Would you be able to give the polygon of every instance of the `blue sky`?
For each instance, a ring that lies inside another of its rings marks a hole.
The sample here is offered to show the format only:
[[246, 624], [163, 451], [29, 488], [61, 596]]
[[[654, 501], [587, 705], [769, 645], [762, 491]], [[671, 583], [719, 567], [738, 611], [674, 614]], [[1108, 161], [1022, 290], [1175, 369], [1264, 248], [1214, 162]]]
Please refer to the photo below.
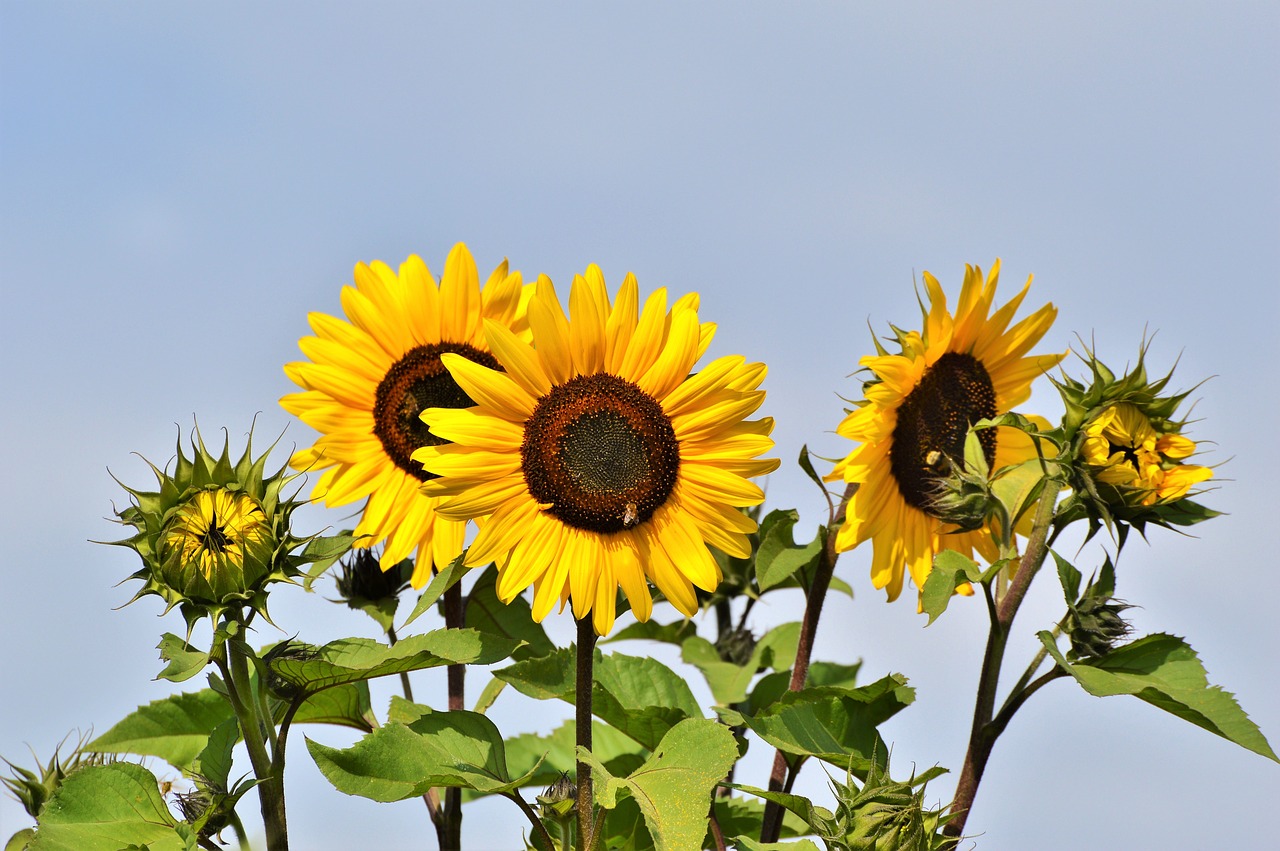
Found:
[[[918, 320], [913, 280], [928, 269], [955, 293], [965, 265], [1003, 259], [1005, 293], [1035, 273], [1029, 306], [1051, 299], [1061, 313], [1043, 348], [1065, 350], [1081, 335], [1119, 366], [1153, 333], [1152, 366], [1178, 364], [1177, 386], [1199, 386], [1192, 437], [1209, 445], [1221, 487], [1204, 501], [1229, 515], [1184, 537], [1159, 530], [1125, 549], [1118, 584], [1140, 631], [1183, 634], [1274, 742], [1280, 738], [1273, 519], [1280, 468], [1268, 428], [1280, 412], [1274, 355], [1280, 239], [1280, 12], [1274, 4], [766, 4], [68, 3], [0, 2], [0, 250], [3, 437], [0, 754], [21, 763], [77, 728], [103, 731], [137, 705], [169, 694], [151, 647], [181, 623], [151, 600], [115, 612], [133, 586], [112, 587], [136, 568], [128, 552], [87, 543], [119, 534], [104, 518], [124, 496], [106, 470], [137, 486], [150, 476], [132, 451], [163, 464], [195, 416], [209, 435], [225, 426], [239, 442], [256, 415], [258, 435], [306, 444], [311, 434], [277, 407], [310, 310], [339, 313], [338, 294], [355, 262], [420, 255], [438, 272], [451, 245], [466, 240], [485, 272], [506, 256], [529, 277], [545, 271], [562, 286], [593, 261], [614, 287], [631, 270], [643, 287], [701, 292], [704, 317], [720, 325], [711, 355], [739, 353], [770, 364], [767, 407], [785, 466], [768, 481], [770, 507], [796, 507], [811, 530], [821, 498], [791, 462], [804, 442], [829, 458], [849, 449], [833, 432], [870, 334]], [[1064, 681], [1036, 695], [1000, 741], [969, 823], [983, 849], [1251, 847], [1270, 827], [1280, 767], [1134, 700], [1090, 698]], [[901, 670], [918, 689], [918, 703], [886, 727], [897, 765], [960, 767], [986, 624], [979, 606], [960, 603], [928, 630], [907, 599], [889, 607], [868, 582], [869, 552], [851, 552], [837, 567], [857, 598], [833, 600], [819, 633], [818, 659], [863, 658], [868, 679]], [[377, 806], [328, 789], [296, 739], [288, 793], [296, 847], [343, 850], [375, 832], [391, 847], [432, 843], [421, 805]], [[278, 623], [312, 641], [373, 632], [373, 623], [289, 589], [272, 598]], [[469, 808], [464, 827], [469, 847], [504, 847], [519, 816], [507, 801]], [[1019, 616], [1014, 658], [1061, 614], [1060, 594], [1046, 575]], [[493, 711], [505, 733], [551, 728], [565, 712], [504, 695]], [[758, 613], [757, 628], [800, 618], [800, 598], [781, 598]], [[740, 776], [764, 784], [769, 753], [757, 746]], [[0, 803], [3, 837], [27, 823], [8, 798]], [[344, 522], [342, 513], [302, 513], [308, 531]], [[1056, 396], [1040, 391], [1027, 409], [1056, 414]], [[815, 766], [801, 782], [821, 800], [826, 780]], [[350, 740], [342, 730], [309, 732], [331, 746]], [[930, 788], [949, 799], [955, 773]], [[1076, 562], [1087, 569], [1101, 554], [1092, 546]], [[423, 675], [420, 696], [444, 686]], [[549, 627], [566, 644], [567, 618]]]

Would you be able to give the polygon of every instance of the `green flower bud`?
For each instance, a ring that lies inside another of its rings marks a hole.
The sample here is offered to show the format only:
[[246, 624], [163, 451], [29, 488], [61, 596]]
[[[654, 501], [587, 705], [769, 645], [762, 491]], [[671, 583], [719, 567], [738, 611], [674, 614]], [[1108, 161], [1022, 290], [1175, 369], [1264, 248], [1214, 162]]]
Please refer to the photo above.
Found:
[[1072, 649], [1076, 656], [1082, 658], [1096, 658], [1104, 655], [1131, 633], [1131, 627], [1120, 614], [1133, 606], [1121, 601], [1105, 597], [1086, 597], [1072, 607], [1067, 627]]
[[747, 664], [751, 659], [757, 643], [752, 631], [743, 627], [731, 630], [719, 636], [715, 644], [715, 649], [722, 660], [729, 663], [740, 666]]
[[141, 558], [144, 566], [130, 577], [145, 583], [130, 602], [151, 594], [164, 598], [168, 610], [179, 605], [190, 629], [203, 616], [215, 617], [229, 607], [246, 604], [265, 615], [267, 584], [292, 579], [309, 559], [291, 553], [307, 541], [290, 535], [290, 516], [299, 503], [282, 492], [298, 475], [286, 475], [284, 468], [273, 475], [265, 474], [266, 455], [253, 459], [250, 440], [239, 460], [232, 463], [226, 443], [219, 457], [211, 456], [196, 430], [191, 439], [192, 457], [186, 457], [180, 438], [173, 472], [150, 465], [159, 483], [155, 492], [125, 487], [133, 503], [117, 513], [120, 522], [137, 530], [133, 537], [111, 543], [133, 549]]

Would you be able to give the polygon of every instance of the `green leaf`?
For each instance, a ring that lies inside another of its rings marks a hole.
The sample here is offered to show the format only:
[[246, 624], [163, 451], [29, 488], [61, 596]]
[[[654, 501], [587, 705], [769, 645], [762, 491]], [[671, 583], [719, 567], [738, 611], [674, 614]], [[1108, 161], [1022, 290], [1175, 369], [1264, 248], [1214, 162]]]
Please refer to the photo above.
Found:
[[821, 851], [813, 841], [808, 839], [802, 839], [792, 842], [763, 843], [749, 836], [735, 836], [731, 841], [733, 846], [743, 851]]
[[682, 646], [682, 660], [696, 667], [703, 673], [718, 705], [725, 706], [744, 701], [751, 682], [762, 668], [768, 667], [778, 670], [787, 670], [794, 664], [799, 638], [800, 622], [792, 622], [774, 628], [757, 642], [750, 658], [745, 665], [737, 665], [723, 660], [713, 644], [709, 641], [696, 635], [686, 639]]
[[183, 772], [189, 771], [194, 760], [206, 747], [209, 737], [218, 726], [234, 716], [230, 706], [222, 696], [208, 688], [199, 692], [176, 694], [140, 707], [86, 746], [85, 750], [104, 753], [128, 753], [159, 757]]
[[[506, 740], [506, 751], [509, 769], [515, 775], [531, 772], [528, 785], [550, 786], [565, 770], [574, 775], [576, 768], [576, 722], [570, 719], [547, 735], [523, 734]], [[593, 722], [592, 753], [616, 776], [624, 776], [642, 764], [649, 752], [631, 738], [599, 722]]]
[[[319, 691], [309, 696], [294, 715], [293, 723], [322, 723], [347, 727], [367, 732], [377, 727], [377, 720], [372, 710], [368, 682], [361, 681]], [[282, 719], [285, 704], [281, 703], [278, 720]]]
[[467, 570], [463, 565], [465, 551], [445, 568], [435, 575], [417, 602], [412, 612], [401, 627], [402, 630], [435, 605], [436, 601], [442, 596], [444, 592], [460, 581]]
[[980, 582], [983, 574], [981, 567], [973, 560], [953, 550], [944, 550], [935, 556], [933, 565], [922, 590], [920, 603], [923, 611], [929, 615], [928, 625], [933, 623], [946, 609], [957, 588], [964, 583]]
[[1098, 659], [1072, 664], [1065, 659], [1048, 630], [1038, 634], [1048, 651], [1063, 669], [1072, 675], [1088, 693], [1098, 697], [1130, 694], [1254, 752], [1273, 760], [1280, 761], [1257, 726], [1249, 718], [1230, 693], [1208, 683], [1206, 671], [1195, 652], [1183, 639], [1167, 634], [1149, 635], [1117, 649]]
[[[848, 665], [818, 661], [810, 664], [807, 678], [806, 687], [834, 686], [849, 689], [854, 688], [861, 662]], [[750, 693], [749, 707], [751, 712], [757, 713], [786, 693], [790, 685], [791, 671], [787, 670], [766, 675], [760, 679]]]
[[522, 595], [517, 595], [509, 604], [502, 604], [496, 593], [496, 567], [490, 567], [483, 571], [466, 598], [465, 626], [525, 642], [525, 646], [520, 647], [512, 653], [512, 658], [518, 661], [551, 653], [556, 649], [541, 625], [533, 620], [529, 601]]
[[702, 710], [685, 680], [665, 665], [649, 657], [635, 657], [617, 653], [602, 655], [597, 651], [593, 692], [593, 711], [595, 715], [652, 751], [672, 727], [688, 718], [702, 719]]
[[628, 640], [648, 639], [680, 646], [689, 637], [696, 634], [696, 626], [691, 620], [685, 619], [667, 624], [661, 624], [654, 621], [638, 622], [632, 623], [600, 643], [607, 643]]
[[[726, 837], [759, 836], [763, 820], [764, 805], [762, 801], [740, 796], [714, 798], [714, 807], [716, 818], [722, 833]], [[809, 833], [808, 825], [792, 813], [785, 811], [780, 836], [784, 838], [793, 838]], [[704, 845], [710, 845], [709, 838]]]
[[192, 772], [201, 776], [212, 786], [223, 789], [230, 789], [229, 779], [232, 762], [232, 751], [241, 736], [237, 718], [231, 717], [219, 724], [207, 739], [206, 745], [193, 762]]
[[31, 851], [117, 851], [126, 846], [146, 846], [152, 851], [188, 851], [195, 848], [194, 836], [179, 823], [170, 812], [160, 793], [158, 782], [151, 772], [139, 765], [120, 762], [82, 768], [68, 776], [41, 812], [36, 837], [30, 847]]
[[798, 519], [798, 512], [791, 510], [775, 510], [765, 517], [760, 526], [760, 543], [756, 553], [755, 564], [757, 584], [762, 592], [783, 583], [798, 571], [814, 567], [825, 543], [826, 527], [820, 527], [813, 541], [802, 546], [796, 545], [793, 539], [793, 529]]
[[313, 583], [334, 563], [350, 550], [358, 537], [348, 534], [340, 534], [332, 536], [311, 538], [300, 554], [291, 558], [299, 568], [303, 565], [310, 565], [303, 581], [304, 588], [310, 592]]
[[608, 810], [618, 806], [618, 794], [625, 789], [638, 804], [657, 849], [676, 849], [699, 848], [706, 831], [712, 791], [736, 760], [738, 753], [732, 733], [723, 725], [707, 719], [688, 719], [672, 727], [659, 743], [653, 754], [638, 768], [625, 778], [615, 778], [589, 750], [579, 748], [578, 757], [591, 765], [597, 802]]
[[157, 647], [160, 651], [161, 659], [169, 663], [161, 673], [157, 675], [157, 679], [164, 679], [174, 682], [181, 682], [191, 678], [202, 671], [209, 662], [209, 653], [191, 649], [183, 639], [167, 632]]
[[513, 778], [508, 771], [504, 743], [496, 726], [486, 716], [463, 710], [436, 712], [419, 706], [421, 714], [409, 724], [394, 722], [379, 728], [348, 749], [333, 749], [307, 739], [307, 747], [324, 776], [340, 791], [382, 802], [398, 801], [420, 796], [432, 787], [461, 787], [492, 794], [508, 792], [528, 782], [535, 769]]
[[816, 757], [843, 769], [851, 767], [856, 776], [863, 776], [874, 755], [887, 753], [888, 749], [875, 728], [914, 701], [914, 690], [907, 685], [904, 677], [894, 674], [862, 688], [813, 687], [797, 692], [787, 692], [753, 716], [743, 715], [743, 723], [768, 743], [788, 754], [801, 757]]
[[512, 665], [493, 671], [493, 676], [507, 683], [526, 696], [541, 700], [557, 698], [573, 702], [575, 693], [576, 667], [575, 649], [571, 647], [557, 650], [545, 656], [519, 661]]
[[34, 840], [36, 835], [36, 831], [34, 827], [28, 827], [20, 830], [11, 836], [4, 846], [4, 851], [25, 851]]
[[806, 444], [803, 444], [799, 454], [797, 463], [802, 470], [815, 484], [822, 492], [826, 496], [829, 494], [825, 483], [822, 477], [818, 474], [813, 465], [810, 452]]
[[270, 667], [277, 676], [294, 686], [309, 692], [384, 676], [452, 664], [489, 664], [506, 658], [520, 645], [519, 641], [475, 630], [442, 628], [428, 633], [410, 636], [390, 647], [373, 639], [355, 638], [337, 640], [317, 649], [317, 657], [308, 659], [283, 656], [271, 660]]
[[1079, 599], [1082, 573], [1055, 551], [1050, 548], [1050, 553], [1056, 562], [1060, 583], [1063, 589], [1065, 601], [1068, 607], [1073, 607]]
[[500, 694], [506, 688], [507, 682], [491, 677], [485, 687], [477, 698], [474, 708], [474, 711], [484, 715], [492, 706]]

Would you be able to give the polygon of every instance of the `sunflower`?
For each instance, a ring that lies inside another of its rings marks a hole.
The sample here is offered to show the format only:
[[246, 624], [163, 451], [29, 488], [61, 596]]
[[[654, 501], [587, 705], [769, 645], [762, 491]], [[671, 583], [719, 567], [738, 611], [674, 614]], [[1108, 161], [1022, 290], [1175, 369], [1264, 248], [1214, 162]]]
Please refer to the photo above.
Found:
[[1212, 468], [1179, 463], [1196, 452], [1196, 443], [1176, 432], [1158, 433], [1149, 419], [1136, 404], [1121, 402], [1105, 408], [1086, 428], [1086, 437], [1082, 449], [1083, 460], [1097, 470], [1095, 476], [1098, 481], [1138, 493], [1141, 504], [1149, 506], [1161, 502], [1171, 502], [1183, 498], [1193, 486], [1212, 478]]
[[[1000, 265], [997, 260], [985, 282], [980, 268], [968, 266], [955, 315], [950, 314], [940, 283], [927, 272], [923, 275], [931, 307], [924, 313], [924, 331], [896, 332], [902, 353], [892, 355], [877, 343], [878, 354], [859, 360], [874, 376], [865, 389], [865, 399], [841, 422], [837, 433], [861, 444], [835, 466], [830, 478], [860, 484], [847, 507], [846, 520], [837, 537], [837, 550], [846, 551], [869, 539], [873, 541], [872, 580], [875, 588], [886, 588], [890, 602], [901, 593], [906, 568], [918, 588], [922, 588], [936, 553], [949, 548], [970, 555], [975, 549], [989, 561], [998, 557], [988, 529], [959, 532], [939, 518], [934, 500], [951, 464], [961, 462], [968, 428], [979, 419], [996, 417], [1029, 398], [1031, 382], [1066, 356], [1057, 354], [1025, 356], [1051, 327], [1057, 311], [1050, 303], [1011, 327], [1010, 322], [1027, 293], [1031, 278], [1016, 297], [992, 313]], [[1031, 439], [1019, 429], [1001, 427], [978, 432], [985, 460], [993, 471], [1036, 456]]]
[[332, 508], [368, 498], [355, 531], [360, 548], [386, 541], [379, 561], [383, 570], [392, 568], [416, 550], [417, 560], [411, 584], [422, 588], [434, 567], [448, 565], [463, 549], [465, 521], [437, 516], [437, 499], [420, 491], [420, 485], [431, 477], [411, 455], [420, 447], [444, 442], [418, 416], [428, 407], [465, 408], [474, 404], [441, 363], [445, 355], [488, 367], [498, 367], [487, 343], [487, 329], [497, 327], [527, 337], [521, 276], [502, 261], [481, 290], [475, 263], [465, 244], [458, 243], [449, 253], [439, 286], [419, 256], [410, 256], [397, 273], [381, 262], [355, 266], [355, 287], [343, 286], [341, 301], [349, 322], [319, 312], [308, 318], [315, 336], [301, 338], [299, 346], [310, 361], [286, 364], [285, 373], [304, 390], [284, 396], [280, 404], [322, 434], [311, 447], [296, 452], [290, 463], [296, 469], [322, 471], [311, 495]]
[[428, 409], [423, 416], [433, 432], [452, 442], [420, 449], [412, 456], [437, 477], [424, 484], [424, 492], [441, 499], [438, 515], [458, 521], [490, 514], [467, 552], [465, 564], [498, 563], [497, 595], [505, 602], [534, 585], [533, 617], [540, 622], [557, 602], [571, 601], [575, 618], [591, 613], [597, 634], [608, 634], [615, 619], [617, 590], [621, 586], [637, 619], [647, 620], [653, 608], [646, 578], [686, 616], [698, 611], [694, 588], [713, 591], [723, 576], [707, 544], [731, 555], [748, 558], [755, 522], [737, 509], [763, 502], [763, 491], [748, 479], [776, 470], [778, 460], [757, 458], [772, 448], [772, 419], [744, 420], [763, 403], [765, 366], [737, 356], [722, 357], [689, 374], [710, 343], [715, 326], [699, 323], [697, 294], [682, 297], [668, 310], [666, 290], [658, 289], [640, 306], [636, 279], [628, 275], [611, 305], [602, 272], [595, 265], [573, 280], [567, 318], [549, 279], [540, 278], [528, 309], [534, 347], [498, 323], [486, 323], [486, 334], [503, 372], [449, 353], [441, 358], [464, 391], [479, 404], [470, 410]]

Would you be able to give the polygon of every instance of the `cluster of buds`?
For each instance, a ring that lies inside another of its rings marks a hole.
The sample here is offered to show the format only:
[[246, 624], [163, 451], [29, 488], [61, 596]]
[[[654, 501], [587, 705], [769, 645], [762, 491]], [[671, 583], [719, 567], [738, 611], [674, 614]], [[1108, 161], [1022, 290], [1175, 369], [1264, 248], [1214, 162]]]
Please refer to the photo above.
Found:
[[121, 484], [131, 496], [131, 505], [117, 512], [120, 524], [134, 527], [134, 536], [112, 543], [132, 549], [141, 557], [144, 566], [130, 577], [145, 583], [129, 602], [153, 594], [164, 598], [167, 611], [179, 606], [190, 630], [205, 615], [215, 619], [232, 606], [248, 606], [266, 616], [266, 586], [275, 581], [290, 581], [301, 573], [299, 568], [313, 559], [294, 551], [311, 539], [294, 538], [290, 532], [290, 515], [300, 503], [283, 491], [298, 475], [286, 475], [284, 468], [269, 476], [265, 471], [266, 454], [256, 459], [252, 456], [250, 439], [242, 456], [233, 462], [226, 442], [219, 457], [212, 456], [196, 430], [191, 437], [191, 458], [186, 455], [180, 438], [173, 471], [163, 470], [148, 462], [158, 481], [158, 491], [137, 490]]

